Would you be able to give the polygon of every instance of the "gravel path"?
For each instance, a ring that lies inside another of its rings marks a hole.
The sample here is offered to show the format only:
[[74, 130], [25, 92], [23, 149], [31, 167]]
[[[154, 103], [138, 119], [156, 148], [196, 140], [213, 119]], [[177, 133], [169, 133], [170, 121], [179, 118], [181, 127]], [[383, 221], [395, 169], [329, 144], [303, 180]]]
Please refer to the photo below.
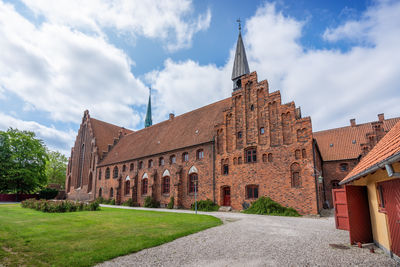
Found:
[[[322, 218], [300, 218], [269, 216], [251, 215], [236, 213], [214, 212], [201, 214], [210, 214], [223, 220], [224, 224], [192, 235], [186, 236], [165, 244], [111, 260], [97, 266], [317, 266], [346, 266], [350, 265], [365, 266], [396, 266], [396, 262], [383, 253], [381, 249], [375, 249], [375, 253], [370, 253], [368, 249], [348, 246], [349, 240], [348, 232], [335, 229], [334, 217]], [[349, 249], [332, 248], [328, 244], [345, 244]], [[180, 212], [191, 213], [191, 211], [178, 211]]]

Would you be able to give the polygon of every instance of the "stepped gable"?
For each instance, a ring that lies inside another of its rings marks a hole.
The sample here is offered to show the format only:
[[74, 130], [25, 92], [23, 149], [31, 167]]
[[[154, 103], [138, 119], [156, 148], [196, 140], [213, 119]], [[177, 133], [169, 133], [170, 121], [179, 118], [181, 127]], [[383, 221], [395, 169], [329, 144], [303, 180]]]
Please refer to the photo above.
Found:
[[223, 110], [231, 106], [231, 98], [225, 99], [192, 111], [140, 130], [127, 135], [118, 142], [99, 165], [102, 166], [144, 157], [165, 152], [195, 145], [212, 141], [214, 133], [214, 125], [223, 122]]
[[134, 131], [108, 123], [95, 119], [91, 117], [90, 119], [90, 123], [93, 131], [94, 136], [96, 139], [96, 145], [98, 148], [98, 155], [101, 156], [103, 152], [104, 151], [108, 151], [108, 146], [109, 144], [113, 144], [114, 140], [114, 138], [118, 138], [120, 130], [122, 133], [124, 135], [132, 133]]
[[[362, 153], [361, 144], [365, 143], [369, 140], [366, 139], [367, 134], [373, 131], [373, 121], [368, 123], [360, 124], [353, 126], [342, 127], [323, 131], [315, 132], [313, 134], [314, 139], [316, 139], [323, 161], [331, 161], [349, 159], [357, 159]], [[386, 133], [400, 120], [400, 118], [395, 118], [383, 120], [383, 128]]]
[[341, 182], [341, 184], [345, 183], [350, 180], [353, 180], [359, 176], [363, 173], [367, 174], [369, 169], [371, 170], [379, 164], [388, 159], [389, 157], [400, 154], [400, 120], [378, 143], [360, 162]]

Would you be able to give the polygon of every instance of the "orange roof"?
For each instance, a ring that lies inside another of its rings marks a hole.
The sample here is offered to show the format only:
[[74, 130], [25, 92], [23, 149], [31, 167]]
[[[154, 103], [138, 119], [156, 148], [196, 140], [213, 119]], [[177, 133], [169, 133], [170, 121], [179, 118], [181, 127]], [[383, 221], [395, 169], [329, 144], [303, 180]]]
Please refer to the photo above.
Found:
[[[317, 142], [323, 161], [330, 161], [348, 159], [353, 159], [358, 158], [361, 153], [361, 148], [360, 144], [367, 142], [366, 138], [366, 134], [373, 131], [372, 122], [368, 122], [370, 123], [359, 124], [355, 126], [350, 126], [332, 129], [318, 132], [314, 132], [313, 135]], [[390, 119], [383, 120], [383, 128], [386, 132], [390, 130], [400, 119], [400, 118], [394, 118]]]
[[114, 138], [118, 138], [120, 130], [124, 134], [128, 134], [133, 132], [133, 131], [108, 123], [90, 117], [90, 122], [93, 132], [94, 136], [96, 139], [96, 144], [98, 148], [98, 155], [101, 156], [103, 152], [104, 151], [108, 151], [108, 146], [109, 144], [113, 144], [114, 140]]
[[231, 103], [231, 97], [223, 100], [159, 123], [154, 125], [132, 133], [123, 137], [112, 149], [99, 165], [101, 166], [143, 157], [203, 143], [209, 142], [213, 140], [214, 130], [215, 125], [222, 122], [223, 118], [223, 110], [230, 107]]
[[385, 162], [389, 159], [394, 156], [400, 155], [400, 121], [395, 124], [395, 125], [376, 145], [360, 162], [341, 182], [341, 184], [349, 182], [361, 177], [378, 169], [382, 167]]

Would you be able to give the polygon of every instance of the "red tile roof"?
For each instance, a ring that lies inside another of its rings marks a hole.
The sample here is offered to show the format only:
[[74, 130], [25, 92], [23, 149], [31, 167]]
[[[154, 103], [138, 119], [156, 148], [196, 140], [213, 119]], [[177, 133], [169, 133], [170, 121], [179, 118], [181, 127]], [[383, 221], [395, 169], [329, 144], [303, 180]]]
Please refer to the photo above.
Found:
[[340, 182], [345, 183], [361, 177], [361, 176], [372, 172], [378, 168], [378, 164], [382, 163], [391, 157], [398, 154], [400, 155], [400, 121], [395, 124], [395, 125], [376, 145], [365, 157], [361, 159], [360, 163]]
[[[359, 124], [355, 126], [350, 126], [332, 129], [318, 132], [314, 132], [313, 135], [317, 142], [323, 161], [330, 161], [348, 159], [353, 159], [357, 158], [362, 153], [360, 144], [367, 142], [366, 138], [366, 134], [373, 131], [372, 122], [368, 122], [370, 123]], [[383, 120], [383, 127], [386, 132], [390, 130], [400, 119], [400, 118], [394, 118], [390, 119]]]
[[103, 152], [108, 150], [108, 146], [109, 144], [113, 144], [114, 140], [114, 138], [118, 138], [120, 130], [124, 134], [128, 134], [134, 132], [131, 130], [108, 123], [90, 117], [90, 122], [93, 132], [94, 135], [96, 139], [96, 144], [98, 148], [98, 155], [101, 156]]
[[112, 149], [105, 158], [98, 166], [102, 166], [161, 153], [177, 149], [195, 145], [212, 141], [214, 133], [214, 126], [219, 123], [223, 122], [223, 110], [230, 107], [231, 103], [231, 97], [184, 114], [143, 129], [132, 133], [123, 137]]

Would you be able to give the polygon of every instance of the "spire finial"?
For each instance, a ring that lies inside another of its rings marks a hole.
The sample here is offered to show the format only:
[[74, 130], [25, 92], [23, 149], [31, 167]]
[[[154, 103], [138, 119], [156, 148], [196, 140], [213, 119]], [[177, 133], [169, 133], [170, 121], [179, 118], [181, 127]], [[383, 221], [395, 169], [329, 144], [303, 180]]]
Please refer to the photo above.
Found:
[[236, 21], [237, 22], [238, 22], [239, 31], [241, 31], [241, 21], [239, 17]]
[[152, 125], [152, 121], [151, 104], [151, 87], [149, 87], [149, 98], [148, 103], [146, 116], [145, 121], [145, 127], [148, 127]]

